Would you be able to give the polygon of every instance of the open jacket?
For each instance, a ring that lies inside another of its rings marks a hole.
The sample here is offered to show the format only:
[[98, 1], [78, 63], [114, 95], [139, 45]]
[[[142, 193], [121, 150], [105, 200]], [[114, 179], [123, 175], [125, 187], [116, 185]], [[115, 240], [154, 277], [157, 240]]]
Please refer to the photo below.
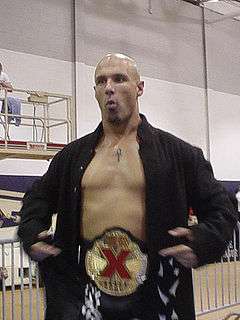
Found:
[[[150, 274], [156, 273], [156, 256], [159, 250], [185, 241], [172, 239], [167, 231], [179, 226], [187, 227], [189, 207], [192, 207], [198, 218], [198, 225], [191, 227], [193, 232], [193, 241], [188, 244], [194, 251], [198, 258], [199, 266], [216, 261], [223, 253], [231, 237], [236, 218], [236, 213], [223, 187], [214, 177], [210, 163], [205, 160], [201, 150], [162, 130], [152, 127], [141, 114], [142, 121], [138, 128], [139, 154], [143, 165], [146, 184], [146, 241], [149, 253], [150, 267]], [[104, 131], [101, 123], [94, 132], [79, 139], [69, 144], [54, 157], [46, 174], [33, 185], [32, 189], [25, 194], [21, 211], [21, 221], [18, 232], [27, 253], [32, 244], [38, 241], [37, 236], [40, 232], [49, 228], [52, 214], [58, 212], [56, 231], [54, 237], [55, 244], [61, 248], [68, 262], [77, 261], [77, 254], [76, 249], [79, 242], [81, 217], [81, 180], [86, 169], [95, 153], [95, 148]], [[176, 306], [182, 320], [195, 319], [193, 304], [191, 270], [182, 267], [180, 274], [180, 284], [177, 291]]]

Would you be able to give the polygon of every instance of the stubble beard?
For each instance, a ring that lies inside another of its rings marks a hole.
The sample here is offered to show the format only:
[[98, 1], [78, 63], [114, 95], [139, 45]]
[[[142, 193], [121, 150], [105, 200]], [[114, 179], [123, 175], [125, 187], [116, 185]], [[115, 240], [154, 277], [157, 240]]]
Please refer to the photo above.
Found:
[[108, 113], [107, 117], [107, 121], [113, 125], [121, 125], [129, 121], [129, 120], [131, 116], [130, 114], [126, 114], [123, 112], [121, 113], [119, 109], [118, 112], [114, 113], [111, 114], [111, 113], [112, 112]]
[[117, 115], [112, 115], [114, 116], [109, 115], [108, 118], [108, 122], [114, 125], [119, 125], [123, 122], [121, 118]]

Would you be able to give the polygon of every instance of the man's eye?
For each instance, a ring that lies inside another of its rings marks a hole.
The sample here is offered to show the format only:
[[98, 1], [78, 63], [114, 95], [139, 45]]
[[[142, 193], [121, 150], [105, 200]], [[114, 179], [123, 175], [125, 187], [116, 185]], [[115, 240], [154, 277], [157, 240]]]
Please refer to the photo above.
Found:
[[125, 77], [122, 75], [116, 75], [115, 78], [115, 82], [121, 82], [119, 83], [126, 81]]
[[105, 83], [107, 81], [105, 79], [101, 78], [102, 79], [98, 79], [96, 82], [96, 85], [100, 85]]

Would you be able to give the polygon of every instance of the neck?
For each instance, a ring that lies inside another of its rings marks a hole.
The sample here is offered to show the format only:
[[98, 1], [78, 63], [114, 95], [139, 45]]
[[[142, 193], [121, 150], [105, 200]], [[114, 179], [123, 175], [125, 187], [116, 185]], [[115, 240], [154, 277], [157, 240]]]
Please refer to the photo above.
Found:
[[127, 138], [128, 137], [133, 135], [137, 135], [137, 133], [138, 127], [141, 122], [141, 119], [139, 115], [136, 116], [138, 117], [130, 118], [128, 121], [116, 124], [110, 123], [103, 120], [103, 129], [105, 138], [112, 140], [119, 140], [125, 137]]

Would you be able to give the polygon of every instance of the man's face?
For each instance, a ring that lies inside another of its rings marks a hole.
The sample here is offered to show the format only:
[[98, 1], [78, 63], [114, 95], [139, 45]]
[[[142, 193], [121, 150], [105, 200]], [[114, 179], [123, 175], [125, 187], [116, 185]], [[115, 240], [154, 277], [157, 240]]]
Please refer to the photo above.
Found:
[[135, 67], [132, 63], [124, 59], [116, 57], [108, 57], [103, 59], [96, 69], [95, 76], [95, 95], [100, 107], [103, 119], [112, 123], [121, 123], [129, 119], [135, 111], [138, 115], [138, 107], [137, 100], [143, 91], [143, 82], [139, 81], [139, 76]]

